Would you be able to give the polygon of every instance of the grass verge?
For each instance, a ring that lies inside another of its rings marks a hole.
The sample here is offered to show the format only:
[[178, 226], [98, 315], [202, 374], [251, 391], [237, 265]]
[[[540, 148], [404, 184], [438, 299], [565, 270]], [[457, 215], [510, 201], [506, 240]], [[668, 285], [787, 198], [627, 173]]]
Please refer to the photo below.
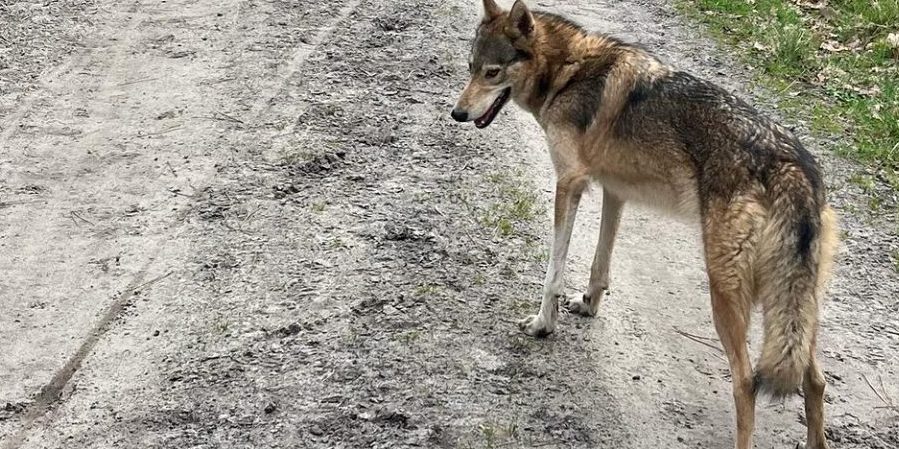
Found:
[[759, 82], [780, 93], [779, 105], [789, 112], [796, 112], [809, 117], [813, 132], [844, 135], [849, 143], [836, 149], [839, 153], [865, 163], [872, 175], [899, 191], [899, 0], [676, 0], [678, 7], [689, 16], [705, 24], [715, 36], [737, 48], [746, 63], [759, 69]]

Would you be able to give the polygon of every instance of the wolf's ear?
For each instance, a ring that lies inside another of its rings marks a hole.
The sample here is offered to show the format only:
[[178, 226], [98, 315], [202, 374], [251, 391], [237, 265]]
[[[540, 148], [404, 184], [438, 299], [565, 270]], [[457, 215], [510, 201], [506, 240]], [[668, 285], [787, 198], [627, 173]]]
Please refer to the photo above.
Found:
[[484, 21], [487, 22], [491, 21], [494, 18], [502, 14], [502, 9], [496, 4], [495, 0], [483, 0], [483, 5], [485, 14], [484, 17]]
[[516, 0], [509, 13], [509, 22], [512, 27], [525, 38], [529, 38], [533, 35], [535, 24], [535, 19], [525, 4], [523, 0]]

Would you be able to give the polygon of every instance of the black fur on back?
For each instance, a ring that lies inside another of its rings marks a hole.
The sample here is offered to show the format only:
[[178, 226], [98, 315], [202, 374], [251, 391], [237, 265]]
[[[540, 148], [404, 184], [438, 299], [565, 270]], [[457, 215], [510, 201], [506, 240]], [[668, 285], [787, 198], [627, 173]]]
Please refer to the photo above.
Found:
[[[615, 125], [618, 137], [642, 142], [646, 145], [674, 144], [689, 156], [694, 165], [702, 206], [713, 198], [730, 198], [759, 184], [775, 195], [784, 195], [794, 212], [793, 232], [797, 257], [809, 262], [812, 245], [819, 233], [821, 208], [825, 202], [822, 177], [816, 161], [792, 133], [776, 125], [754, 108], [722, 88], [684, 72], [674, 72], [669, 75], [651, 82], [645, 80], [638, 83], [628, 96], [628, 101]], [[805, 180], [788, 179], [783, 167], [797, 167]], [[773, 187], [786, 182], [801, 183], [806, 186]]]

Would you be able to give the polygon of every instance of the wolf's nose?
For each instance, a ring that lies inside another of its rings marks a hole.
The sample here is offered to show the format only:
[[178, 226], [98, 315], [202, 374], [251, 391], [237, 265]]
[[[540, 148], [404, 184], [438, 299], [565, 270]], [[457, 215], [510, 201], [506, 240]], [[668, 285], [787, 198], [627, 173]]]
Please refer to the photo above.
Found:
[[451, 117], [458, 122], [463, 122], [467, 121], [468, 117], [468, 113], [465, 111], [460, 110], [456, 108], [454, 108], [451, 113]]

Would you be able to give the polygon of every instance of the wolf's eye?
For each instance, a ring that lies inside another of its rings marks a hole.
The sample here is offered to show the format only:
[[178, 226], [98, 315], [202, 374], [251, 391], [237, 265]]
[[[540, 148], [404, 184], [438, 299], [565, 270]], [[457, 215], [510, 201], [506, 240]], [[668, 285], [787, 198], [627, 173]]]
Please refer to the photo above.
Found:
[[497, 68], [488, 69], [485, 73], [486, 78], [493, 78], [497, 76], [499, 74], [500, 70]]

